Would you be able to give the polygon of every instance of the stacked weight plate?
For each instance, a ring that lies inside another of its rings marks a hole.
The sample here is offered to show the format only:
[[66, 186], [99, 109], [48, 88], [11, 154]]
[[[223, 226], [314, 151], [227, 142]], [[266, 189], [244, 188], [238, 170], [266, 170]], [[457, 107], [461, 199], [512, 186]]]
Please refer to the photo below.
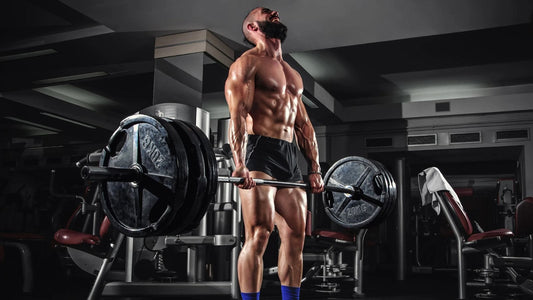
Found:
[[102, 167], [139, 170], [139, 177], [133, 181], [102, 181], [102, 205], [112, 224], [125, 235], [136, 237], [181, 233], [192, 230], [199, 224], [216, 192], [217, 172], [215, 155], [209, 141], [203, 132], [194, 125], [183, 121], [166, 119], [141, 115], [134, 115], [123, 120], [119, 127], [111, 137], [103, 152], [100, 165]]
[[386, 198], [389, 199], [382, 208], [382, 212], [379, 217], [379, 218], [373, 221], [374, 224], [378, 224], [382, 222], [391, 214], [395, 207], [397, 200], [397, 190], [395, 182], [391, 173], [385, 168], [383, 164], [379, 162], [374, 160], [370, 160], [382, 171], [382, 176], [384, 179], [384, 190], [386, 194]]
[[137, 169], [141, 175], [137, 180], [129, 182], [117, 181], [102, 181], [102, 197], [101, 201], [103, 209], [112, 224], [125, 235], [136, 237], [160, 234], [164, 233], [175, 218], [177, 212], [183, 205], [188, 187], [188, 176], [189, 170], [186, 149], [175, 131], [169, 130], [165, 123], [144, 115], [134, 115], [123, 120], [118, 128], [111, 137], [107, 145], [102, 152], [100, 167], [127, 169]]
[[359, 191], [366, 196], [376, 199], [383, 204], [381, 207], [357, 198], [356, 196], [340, 192], [327, 192], [323, 198], [325, 211], [329, 218], [335, 223], [345, 228], [352, 229], [367, 228], [384, 220], [391, 212], [395, 204], [397, 196], [396, 187], [391, 174], [385, 169], [381, 163], [357, 156], [351, 156], [342, 159], [333, 164], [324, 177], [324, 181], [325, 185], [352, 188]]

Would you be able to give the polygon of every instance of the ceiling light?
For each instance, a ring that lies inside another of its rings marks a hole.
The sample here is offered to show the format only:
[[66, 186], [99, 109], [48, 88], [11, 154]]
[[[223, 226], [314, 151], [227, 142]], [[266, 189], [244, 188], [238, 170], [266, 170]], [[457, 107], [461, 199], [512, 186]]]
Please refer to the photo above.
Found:
[[68, 122], [88, 128], [95, 129], [96, 129], [96, 127], [80, 122], [70, 119], [57, 115], [45, 112], [40, 112], [40, 114], [54, 118]]
[[40, 50], [34, 51], [15, 54], [3, 56], [0, 56], [0, 62], [3, 62], [16, 60], [34, 57], [52, 54], [57, 53], [57, 51], [53, 49], [43, 49], [45, 50]]
[[32, 82], [35, 84], [52, 84], [62, 82], [86, 79], [104, 76], [108, 75], [108, 73], [99, 71], [101, 72], [94, 72], [79, 74], [67, 76], [58, 77], [39, 80]]
[[451, 99], [470, 98], [483, 96], [483, 90], [481, 86], [476, 84], [458, 84], [456, 85], [441, 85], [422, 87], [416, 87], [409, 89], [404, 90], [410, 95], [410, 101], [414, 102], [421, 101], [447, 100]]
[[33, 89], [38, 92], [74, 105], [82, 107], [90, 110], [95, 111], [117, 105], [115, 101], [91, 92], [87, 90], [68, 84], [63, 85], [58, 85], [39, 88]]
[[27, 150], [34, 150], [49, 149], [58, 148], [62, 148], [65, 146], [61, 145], [55, 145], [51, 146], [33, 146], [25, 148]]
[[51, 127], [37, 123], [29, 121], [14, 117], [6, 116], [3, 117], [6, 119], [7, 119], [21, 123], [32, 126], [51, 131], [58, 132], [62, 132], [59, 129]]

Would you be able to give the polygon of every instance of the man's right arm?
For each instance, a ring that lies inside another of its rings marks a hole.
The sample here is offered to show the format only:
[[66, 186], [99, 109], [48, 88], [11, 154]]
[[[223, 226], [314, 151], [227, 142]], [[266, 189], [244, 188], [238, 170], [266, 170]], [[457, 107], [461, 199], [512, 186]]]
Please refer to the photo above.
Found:
[[245, 182], [238, 187], [245, 188], [251, 188], [255, 185], [245, 165], [245, 157], [247, 126], [246, 121], [253, 99], [255, 85], [254, 84], [254, 74], [249, 57], [242, 57], [234, 62], [230, 68], [228, 77], [225, 84], [225, 96], [229, 109], [231, 121], [229, 130], [230, 144], [232, 148], [234, 160], [236, 168], [232, 175], [245, 178]]

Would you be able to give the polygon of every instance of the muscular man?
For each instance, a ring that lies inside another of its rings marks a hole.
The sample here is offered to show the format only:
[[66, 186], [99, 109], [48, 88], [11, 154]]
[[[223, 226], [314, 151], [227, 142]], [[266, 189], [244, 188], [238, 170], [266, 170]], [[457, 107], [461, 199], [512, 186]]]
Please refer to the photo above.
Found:
[[[323, 191], [323, 181], [321, 175], [318, 156], [318, 148], [314, 130], [302, 101], [303, 83], [300, 75], [283, 60], [281, 44], [285, 38], [287, 28], [281, 23], [277, 12], [266, 8], [256, 8], [250, 12], [244, 20], [242, 29], [246, 39], [255, 46], [246, 52], [231, 65], [225, 87], [225, 94], [231, 116], [230, 141], [236, 168], [231, 176], [245, 177], [244, 183], [239, 184], [245, 230], [245, 242], [239, 257], [238, 266], [239, 282], [243, 299], [259, 299], [263, 270], [263, 257], [270, 234], [276, 225], [278, 229], [281, 242], [278, 261], [278, 275], [281, 282], [283, 299], [298, 299], [300, 283], [302, 275], [302, 252], [304, 244], [307, 206], [306, 193], [302, 188], [278, 188], [264, 185], [256, 186], [252, 178], [272, 179], [284, 181], [302, 182], [302, 175], [297, 164], [297, 154], [298, 146], [308, 161], [309, 167], [308, 177], [313, 194]], [[295, 136], [297, 145], [292, 142]]]

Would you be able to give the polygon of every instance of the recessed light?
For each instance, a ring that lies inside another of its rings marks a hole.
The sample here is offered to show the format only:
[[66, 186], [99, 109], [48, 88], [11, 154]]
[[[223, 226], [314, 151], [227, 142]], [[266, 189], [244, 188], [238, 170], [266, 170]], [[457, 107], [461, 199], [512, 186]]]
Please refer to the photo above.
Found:
[[31, 121], [25, 120], [15, 117], [8, 116], [4, 116], [5, 119], [7, 119], [18, 122], [28, 125], [44, 129], [56, 132], [61, 132], [61, 130], [56, 128], [51, 127], [37, 123]]
[[41, 85], [42, 84], [51, 84], [63, 82], [70, 81], [85, 79], [100, 77], [108, 75], [108, 73], [99, 71], [101, 72], [92, 72], [80, 74], [51, 78], [39, 80], [32, 82], [35, 84]]
[[16, 60], [34, 57], [52, 54], [57, 53], [57, 51], [53, 49], [43, 49], [45, 50], [40, 50], [28, 52], [13, 54], [12, 55], [0, 56], [0, 62], [3, 62]]
[[89, 91], [70, 84], [65, 84], [61, 85], [55, 85], [38, 88], [33, 89], [33, 90], [45, 95], [55, 98], [68, 103], [88, 109], [93, 111], [97, 111], [118, 105], [115, 101], [105, 97]]
[[40, 114], [54, 118], [68, 122], [88, 128], [95, 129], [97, 128], [94, 126], [77, 121], [67, 118], [57, 115], [45, 112], [40, 112]]

